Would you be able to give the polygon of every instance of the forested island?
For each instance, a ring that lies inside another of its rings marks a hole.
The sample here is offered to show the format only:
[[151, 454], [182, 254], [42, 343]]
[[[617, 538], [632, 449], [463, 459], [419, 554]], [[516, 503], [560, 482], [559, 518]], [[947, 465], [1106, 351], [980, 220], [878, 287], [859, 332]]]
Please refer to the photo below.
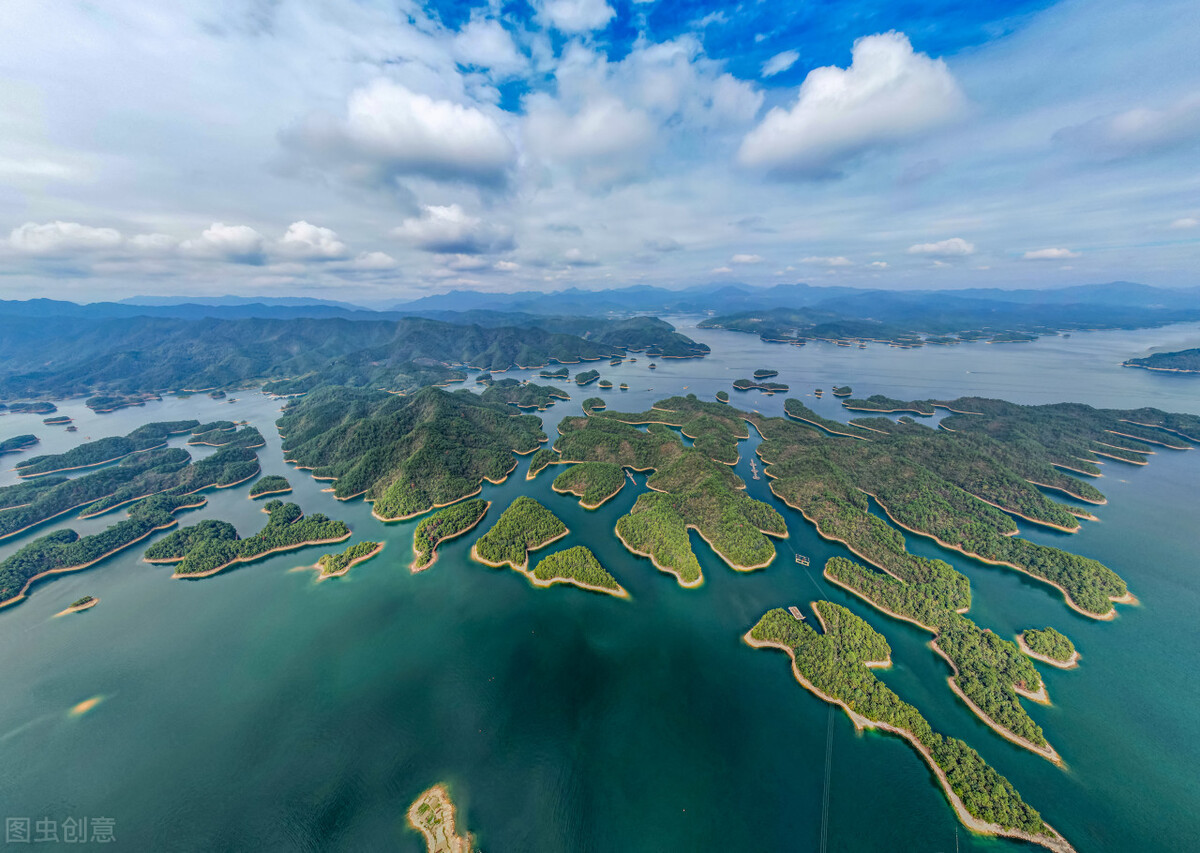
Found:
[[52, 403], [44, 401], [32, 401], [28, 402], [14, 402], [7, 405], [7, 410], [13, 414], [51, 414], [57, 411], [57, 407]]
[[836, 397], [850, 397], [854, 391], [851, 386], [840, 386], [834, 385], [832, 388], [832, 394]]
[[323, 555], [317, 562], [316, 567], [319, 571], [318, 581], [344, 575], [354, 566], [372, 558], [383, 550], [384, 544], [380, 542], [363, 541], [358, 543], [339, 553]]
[[877, 394], [865, 399], [847, 399], [843, 401], [843, 405], [846, 409], [884, 413], [896, 413], [905, 412], [925, 416], [932, 416], [934, 412], [934, 405], [928, 401], [903, 401]]
[[40, 439], [35, 435], [31, 434], [24, 434], [0, 441], [0, 455], [22, 452], [38, 444]]
[[269, 475], [260, 478], [252, 485], [249, 491], [249, 498], [254, 499], [269, 495], [288, 493], [293, 489], [286, 477], [278, 475]]
[[1071, 640], [1053, 628], [1048, 627], [1044, 629], [1028, 629], [1018, 636], [1017, 643], [1023, 652], [1035, 659], [1056, 667], [1066, 669], [1074, 668], [1078, 664], [1079, 654]]
[[44, 576], [83, 569], [144, 539], [156, 531], [173, 526], [176, 522], [173, 514], [182, 509], [201, 506], [206, 502], [203, 497], [156, 495], [133, 504], [128, 513], [128, 518], [98, 533], [81, 537], [76, 531], [69, 529], [57, 530], [28, 544], [0, 563], [0, 608], [21, 601], [34, 582]]
[[90, 595], [86, 595], [73, 602], [65, 609], [55, 614], [56, 617], [85, 611], [95, 606], [99, 603], [100, 599]]
[[584, 462], [571, 466], [557, 476], [551, 487], [557, 492], [573, 494], [580, 498], [580, 505], [587, 509], [596, 509], [620, 492], [626, 481], [625, 473], [620, 466], [607, 462]]
[[753, 373], [753, 378], [756, 380], [762, 380], [774, 377], [778, 375], [780, 371], [773, 369], [756, 369]]
[[423, 836], [427, 849], [427, 853], [473, 853], [473, 839], [469, 833], [460, 836], [456, 827], [456, 817], [455, 808], [448, 791], [444, 785], [437, 785], [422, 793], [411, 805], [407, 812], [407, 822]]
[[534, 409], [540, 411], [547, 409], [557, 401], [570, 399], [570, 394], [554, 386], [529, 383], [523, 384], [517, 379], [504, 379], [492, 382], [480, 396], [482, 400], [512, 405], [519, 409]]
[[812, 609], [822, 624], [822, 634], [796, 619], [783, 609], [769, 610], [743, 638], [751, 646], [777, 648], [786, 652], [792, 660], [793, 675], [805, 688], [825, 701], [842, 707], [858, 728], [876, 728], [898, 734], [910, 743], [928, 763], [960, 820], [974, 832], [1018, 838], [1042, 845], [1058, 853], [1066, 853], [1074, 848], [1030, 807], [1008, 781], [983, 760], [977, 752], [961, 740], [936, 733], [917, 709], [903, 701], [871, 672], [871, 668], [888, 665], [891, 650], [885, 638], [849, 610], [827, 601], [812, 602]]
[[759, 381], [742, 378], [734, 381], [733, 386], [736, 390], [743, 391], [755, 389], [764, 391], [768, 393], [786, 393], [789, 389], [789, 385], [782, 383], [776, 383]]
[[1186, 373], [1200, 373], [1200, 347], [1172, 352], [1159, 352], [1145, 357], [1129, 359], [1122, 364], [1125, 366], [1160, 371]]
[[588, 370], [576, 374], [575, 379], [576, 383], [580, 386], [585, 386], [599, 379], [600, 375], [599, 371], [593, 370]]
[[722, 403], [728, 403], [730, 399], [730, 395], [725, 391], [721, 390], [717, 391], [715, 396], [718, 401]]
[[387, 521], [408, 518], [478, 493], [484, 480], [501, 483], [517, 465], [512, 453], [530, 453], [547, 439], [536, 416], [513, 414], [506, 404], [485, 401], [465, 388], [453, 393], [430, 387], [406, 397], [370, 390], [326, 386], [287, 404], [278, 422], [287, 460], [312, 471], [315, 478], [333, 480], [334, 495], [342, 500], [360, 495], [373, 502], [373, 515]]
[[598, 412], [606, 408], [606, 404], [602, 397], [589, 397], [582, 402], [582, 410], [586, 413]]
[[98, 414], [110, 413], [125, 408], [144, 405], [148, 399], [156, 399], [152, 396], [150, 397], [138, 395], [131, 396], [121, 395], [98, 395], [87, 398], [84, 405]]
[[506, 565], [523, 572], [528, 570], [528, 553], [539, 549], [564, 536], [569, 532], [565, 524], [540, 502], [526, 496], [520, 496], [514, 500], [490, 529], [476, 541], [471, 550], [471, 557], [489, 566], [497, 568]]
[[344, 522], [332, 520], [321, 513], [305, 516], [297, 504], [280, 502], [276, 498], [263, 507], [269, 518], [263, 529], [251, 537], [241, 539], [233, 525], [222, 521], [208, 520], [175, 532], [150, 546], [143, 555], [148, 563], [175, 563], [174, 578], [198, 578], [210, 576], [236, 563], [247, 562], [281, 552], [311, 545], [338, 542], [349, 538], [351, 532]]
[[490, 505], [489, 501], [478, 499], [471, 499], [444, 508], [423, 519], [414, 530], [413, 550], [416, 557], [410, 566], [413, 573], [425, 570], [434, 564], [437, 558], [437, 548], [440, 543], [462, 535], [474, 528], [484, 517]]
[[201, 424], [198, 420], [150, 423], [136, 429], [125, 436], [108, 437], [85, 443], [63, 453], [32, 457], [19, 462], [16, 467], [21, 478], [37, 477], [47, 474], [99, 466], [120, 460], [134, 453], [164, 446], [170, 436], [186, 433]]
[[569, 377], [569, 369], [564, 366], [551, 370], [542, 370], [539, 375], [542, 379], [565, 379]]
[[64, 426], [72, 423], [72, 418], [65, 415], [58, 416], [54, 416], [43, 419], [43, 424], [49, 426], [63, 425]]
[[607, 570], [603, 568], [591, 550], [583, 546], [576, 546], [549, 555], [540, 560], [529, 575], [531, 582], [536, 586], [546, 587], [561, 583], [573, 585], [586, 590], [604, 593], [623, 598], [628, 598], [628, 593]]

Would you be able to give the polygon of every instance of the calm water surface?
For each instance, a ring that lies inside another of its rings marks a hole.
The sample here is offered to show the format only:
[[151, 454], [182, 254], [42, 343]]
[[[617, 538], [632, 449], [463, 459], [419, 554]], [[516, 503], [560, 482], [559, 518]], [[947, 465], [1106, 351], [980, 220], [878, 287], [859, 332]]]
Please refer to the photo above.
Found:
[[[1200, 850], [1200, 686], [1192, 670], [1200, 656], [1197, 499], [1200, 453], [1162, 451], [1144, 468], [1109, 461], [1098, 484], [1110, 500], [1076, 536], [1023, 528], [1024, 535], [1101, 559], [1121, 574], [1142, 602], [1108, 624], [1078, 616], [1051, 589], [1014, 572], [986, 567], [910, 535], [911, 550], [948, 560], [972, 578], [974, 620], [1008, 637], [1027, 627], [1054, 625], [1073, 639], [1084, 657], [1077, 671], [1044, 670], [1053, 706], [1027, 705], [1067, 764], [1063, 770], [1003, 740], [977, 721], [946, 687], [947, 670], [920, 630], [878, 614], [820, 578], [823, 560], [841, 552], [749, 476], [748, 458], [759, 437], [744, 442], [739, 470], [752, 494], [781, 508], [791, 533], [767, 571], [735, 575], [694, 537], [707, 583], [689, 591], [621, 547], [611, 530], [644, 488], [645, 477], [595, 513], [551, 491], [549, 472], [528, 483], [525, 457], [509, 481], [483, 490], [494, 505], [480, 532], [519, 494], [535, 495], [563, 518], [572, 533], [551, 549], [587, 544], [633, 596], [628, 602], [565, 587], [535, 589], [514, 572], [492, 570], [467, 560], [472, 535], [445, 545], [433, 570], [410, 575], [412, 522], [382, 525], [361, 501], [340, 502], [284, 463], [273, 424], [280, 404], [248, 390], [233, 404], [192, 396], [98, 417], [76, 401], [59, 405], [80, 427], [75, 435], [26, 415], [0, 417], [0, 438], [34, 431], [48, 453], [158, 419], [247, 419], [264, 431], [263, 471], [289, 475], [301, 507], [347, 520], [357, 539], [384, 539], [385, 552], [342, 578], [317, 585], [309, 566], [328, 548], [305, 548], [197, 581], [170, 580], [170, 568], [144, 564], [138, 547], [90, 569], [36, 585], [29, 600], [0, 614], [0, 810], [4, 817], [112, 817], [122, 850], [423, 850], [420, 838], [404, 827], [405, 807], [426, 786], [446, 780], [483, 851], [706, 851], [819, 850], [824, 826], [829, 849], [847, 851], [945, 851], [960, 850], [1014, 851], [1024, 845], [973, 836], [961, 829], [923, 762], [898, 738], [862, 733], [795, 683], [784, 655], [749, 649], [739, 639], [766, 609], [825, 598], [850, 606], [889, 638], [896, 666], [880, 675], [940, 731], [967, 739], [1080, 851]], [[597, 393], [614, 409], [637, 410], [685, 388], [707, 399], [758, 367], [776, 367], [795, 395], [829, 418], [849, 415], [828, 392], [833, 383], [906, 399], [981, 394], [1028, 403], [1067, 401], [1200, 412], [1200, 379], [1120, 368], [1121, 361], [1157, 345], [1196, 339], [1198, 327], [1078, 334], [1025, 344], [916, 349], [775, 346], [680, 319], [680, 329], [714, 348], [708, 359], [597, 367], [627, 393], [566, 385], [574, 397], [543, 414], [547, 431]], [[181, 523], [228, 518], [247, 536], [266, 521], [244, 486], [210, 493], [206, 508], [180, 514]], [[95, 533], [115, 516], [67, 521], [0, 545], [0, 559], [56, 526]], [[732, 392], [735, 405], [780, 415], [784, 396]], [[57, 620], [52, 615], [85, 593], [103, 599], [91, 612]], [[87, 714], [71, 716], [71, 707], [94, 696], [102, 700]], [[793, 562], [795, 552], [813, 558], [807, 571]]]

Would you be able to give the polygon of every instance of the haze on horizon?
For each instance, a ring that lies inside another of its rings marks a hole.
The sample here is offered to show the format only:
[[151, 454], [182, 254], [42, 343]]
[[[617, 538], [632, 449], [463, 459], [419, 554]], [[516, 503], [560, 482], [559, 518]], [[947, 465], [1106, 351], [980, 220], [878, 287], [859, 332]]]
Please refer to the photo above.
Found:
[[740, 5], [617, 0], [547, 0], [500, 4], [262, 0], [147, 4], [13, 1], [0, 42], [0, 298], [117, 299], [137, 294], [309, 296], [379, 304], [455, 289], [501, 291], [742, 282], [756, 286], [795, 282], [903, 289], [1058, 286], [1124, 279], [1162, 286], [1192, 285], [1200, 254], [1200, 65], [1194, 60], [1200, 5], [1179, 0], [1142, 4], [1119, 0], [910, 5], [880, 0]]

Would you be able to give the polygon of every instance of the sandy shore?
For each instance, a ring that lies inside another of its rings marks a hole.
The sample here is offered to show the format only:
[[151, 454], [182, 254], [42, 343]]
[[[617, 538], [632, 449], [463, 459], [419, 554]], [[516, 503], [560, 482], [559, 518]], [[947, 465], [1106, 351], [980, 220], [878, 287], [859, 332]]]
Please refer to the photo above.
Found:
[[1059, 492], [1068, 496], [1093, 505], [1106, 505], [1108, 502], [1106, 497], [1098, 501], [1069, 491], [1061, 486], [1057, 486], [1039, 482], [1031, 479], [1026, 480], [1031, 484]]
[[588, 504], [583, 500], [584, 490], [564, 489], [560, 489], [552, 484], [552, 490], [560, 494], [569, 494], [580, 498], [579, 502], [580, 506], [588, 510], [593, 510], [597, 509], [605, 503], [619, 494], [624, 487], [627, 479], [622, 472], [622, 482], [614, 491], [603, 497], [596, 504]]
[[861, 436], [835, 430], [815, 421], [802, 417], [796, 416], [785, 411], [785, 417], [795, 421], [803, 422], [815, 427], [828, 434], [852, 438], [864, 441], [869, 441], [870, 439]]
[[[209, 577], [239, 563], [247, 563], [263, 559], [275, 554], [289, 551], [313, 545], [338, 543], [349, 539], [353, 533], [348, 532], [343, 536], [331, 539], [317, 540], [311, 540], [289, 545], [282, 546], [250, 557], [238, 557], [227, 563], [204, 572], [198, 573], [180, 573], [176, 571], [170, 576], [174, 579], [196, 579]], [[146, 561], [148, 562], [161, 563], [182, 562], [183, 557], [167, 560]]]
[[379, 543], [372, 551], [351, 561], [342, 569], [336, 572], [326, 572], [319, 562], [311, 567], [319, 572], [317, 579], [318, 582], [335, 577], [339, 577], [346, 574], [352, 567], [368, 560], [379, 554], [384, 549], [385, 543]]
[[1028, 656], [1033, 659], [1057, 668], [1067, 670], [1077, 668], [1081, 655], [1076, 649], [1069, 660], [1063, 662], [1035, 652], [1026, 644], [1023, 633], [1016, 636], [1016, 642], [1020, 649]]
[[614, 527], [614, 533], [628, 551], [636, 555], [648, 558], [657, 570], [675, 577], [680, 586], [686, 588], [695, 588], [704, 585], [704, 578], [702, 570], [694, 581], [686, 581], [676, 569], [662, 565], [653, 554], [639, 550], [630, 545], [621, 535], [618, 528]]
[[289, 487], [259, 492], [248, 495], [248, 499], [254, 500], [260, 498], [268, 496], [289, 493], [293, 491], [292, 486], [287, 486]]
[[25, 469], [19, 465], [15, 469], [18, 473], [18, 478], [30, 480], [43, 476], [72, 471], [83, 470], [108, 464], [124, 459], [137, 453], [141, 453], [167, 446], [165, 442], [149, 448], [132, 451], [104, 460], [86, 464], [30, 473], [20, 473]]
[[510, 561], [492, 562], [480, 556], [477, 552], [475, 544], [471, 547], [470, 556], [475, 561], [493, 568], [500, 568], [507, 566], [523, 573], [528, 573], [529, 565], [529, 554], [565, 537], [571, 532], [566, 528], [563, 532], [539, 543], [527, 545], [525, 561], [521, 565], [514, 564]]
[[844, 702], [827, 695], [806, 679], [797, 667], [793, 649], [781, 643], [755, 640], [748, 631], [743, 637], [743, 641], [753, 648], [775, 648], [785, 652], [791, 658], [793, 675], [800, 684], [823, 701], [841, 707], [859, 730], [875, 729], [899, 735], [911, 744], [927, 763], [937, 778], [940, 786], [962, 824], [972, 831], [981, 834], [1014, 838], [1041, 845], [1057, 853], [1075, 853], [1074, 848], [1060, 834], [1047, 824], [1046, 829], [1053, 834], [1045, 836], [1034, 836], [1019, 830], [1011, 830], [975, 817], [968, 812], [960, 797], [954, 792], [944, 771], [936, 762], [928, 748], [911, 732], [902, 728], [878, 721], [872, 721], [854, 711]]
[[74, 613], [82, 612], [96, 606], [100, 601], [99, 597], [94, 597], [84, 604], [76, 606], [69, 607], [53, 615], [55, 618]]
[[479, 525], [484, 518], [491, 505], [491, 501], [487, 501], [484, 510], [472, 524], [462, 530], [441, 538], [433, 545], [427, 563], [418, 566], [419, 554], [410, 565], [410, 571], [415, 574], [432, 567], [438, 559], [438, 548], [442, 543], [464, 535]]
[[[1036, 524], [1066, 533], [1077, 533], [1083, 528], [1078, 524], [1071, 529], [1046, 520], [1033, 518], [1011, 508], [996, 503], [963, 489], [966, 494], [1007, 514], [1015, 516], [1031, 523]], [[1016, 535], [1020, 530], [1015, 530], [1007, 535]]]

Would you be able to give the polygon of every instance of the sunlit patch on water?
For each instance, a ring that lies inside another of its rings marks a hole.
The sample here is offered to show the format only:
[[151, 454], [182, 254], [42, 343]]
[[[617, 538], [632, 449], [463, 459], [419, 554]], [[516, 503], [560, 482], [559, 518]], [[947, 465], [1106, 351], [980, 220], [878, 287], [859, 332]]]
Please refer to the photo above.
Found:
[[87, 713], [96, 707], [105, 697], [101, 695], [97, 695], [78, 703], [71, 708], [69, 714], [73, 717], [78, 717]]

